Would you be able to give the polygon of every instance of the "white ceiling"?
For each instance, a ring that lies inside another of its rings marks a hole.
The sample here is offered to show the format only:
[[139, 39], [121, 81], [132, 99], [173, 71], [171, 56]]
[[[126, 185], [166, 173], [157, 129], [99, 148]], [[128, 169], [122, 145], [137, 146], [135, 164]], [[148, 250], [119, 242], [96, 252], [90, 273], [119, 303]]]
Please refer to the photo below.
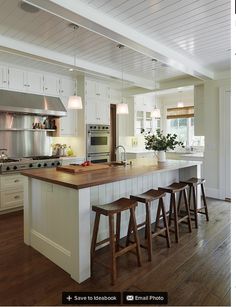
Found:
[[[186, 72], [182, 68], [185, 63], [196, 63], [203, 66], [194, 67], [193, 72], [196, 68], [209, 69], [209, 74], [229, 69], [230, 65], [230, 9], [230, 0], [122, 0], [76, 0], [75, 4], [81, 8], [87, 9], [92, 14], [95, 8], [96, 18], [110, 16], [116, 22], [121, 22], [130, 29], [134, 29], [146, 37], [151, 39], [165, 47], [167, 52], [176, 51], [182, 62], [182, 67], [169, 59], [168, 66], [164, 65], [159, 61], [157, 65], [156, 81], [160, 81], [178, 77], [187, 77]], [[93, 71], [118, 78], [121, 78], [121, 52], [114, 37], [105, 37], [97, 24], [97, 33], [92, 29], [88, 30], [81, 26], [75, 33], [68, 25], [69, 21], [42, 10], [34, 14], [27, 13], [20, 9], [18, 0], [0, 0], [0, 42], [1, 50], [7, 49], [18, 50], [29, 56], [32, 55], [46, 61], [59, 63], [66, 67], [75, 66], [84, 70]], [[124, 78], [138, 85], [153, 87], [153, 63], [145, 50], [134, 48], [126, 48], [122, 51], [123, 55]], [[0, 52], [0, 61], [17, 62], [17, 64], [28, 65], [34, 68], [49, 71], [67, 73], [66, 69], [59, 66], [51, 66], [42, 62], [14, 56], [8, 53]], [[57, 1], [62, 5], [73, 4], [74, 0], [67, 1], [59, 0], [40, 0], [40, 4], [47, 5]], [[105, 30], [110, 29], [108, 24]], [[129, 46], [129, 40], [125, 46]], [[76, 53], [76, 63], [74, 58]]]

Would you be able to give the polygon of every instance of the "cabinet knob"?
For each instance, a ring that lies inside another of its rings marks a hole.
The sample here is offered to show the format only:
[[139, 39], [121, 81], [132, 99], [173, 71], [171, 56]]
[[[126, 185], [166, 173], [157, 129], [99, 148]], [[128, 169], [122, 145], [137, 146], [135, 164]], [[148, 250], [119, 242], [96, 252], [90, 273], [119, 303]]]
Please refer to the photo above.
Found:
[[5, 81], [4, 79], [3, 83], [7, 83], [6, 79]]
[[18, 199], [21, 197], [18, 195], [17, 195], [13, 198]]
[[13, 181], [16, 183], [20, 181], [17, 179]]

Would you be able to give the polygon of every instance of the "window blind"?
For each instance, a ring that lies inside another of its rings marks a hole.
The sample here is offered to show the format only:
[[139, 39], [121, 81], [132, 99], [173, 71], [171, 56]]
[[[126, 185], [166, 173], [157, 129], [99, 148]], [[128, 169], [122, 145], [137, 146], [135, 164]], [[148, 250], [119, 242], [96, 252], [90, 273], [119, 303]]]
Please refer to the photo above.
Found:
[[194, 106], [189, 106], [185, 107], [169, 108], [167, 110], [167, 119], [184, 118], [189, 118], [194, 117]]

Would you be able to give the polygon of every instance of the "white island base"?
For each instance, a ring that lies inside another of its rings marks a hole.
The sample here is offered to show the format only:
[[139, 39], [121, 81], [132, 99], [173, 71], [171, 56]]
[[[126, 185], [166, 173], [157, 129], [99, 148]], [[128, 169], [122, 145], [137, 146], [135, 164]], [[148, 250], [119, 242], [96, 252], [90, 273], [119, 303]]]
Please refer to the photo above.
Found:
[[[90, 245], [94, 219], [94, 215], [91, 209], [91, 205], [100, 205], [114, 201], [121, 197], [128, 197], [132, 194], [139, 194], [151, 188], [164, 187], [176, 181], [187, 179], [191, 177], [200, 177], [200, 165], [197, 161], [196, 164], [191, 166], [173, 169], [160, 170], [136, 177], [128, 179], [80, 189], [70, 188], [60, 185], [29, 177], [25, 177], [24, 232], [24, 242], [38, 251], [71, 275], [71, 278], [80, 283], [90, 277]], [[108, 236], [108, 222], [105, 217], [101, 218], [98, 240], [102, 240]], [[122, 214], [121, 237], [126, 236], [129, 216], [126, 212]], [[144, 206], [140, 204], [136, 211], [138, 222], [142, 221], [145, 215]], [[152, 218], [154, 222], [156, 211], [156, 203], [154, 202], [152, 214]], [[166, 195], [165, 204], [168, 211], [169, 199]], [[198, 196], [198, 206], [200, 200]]]

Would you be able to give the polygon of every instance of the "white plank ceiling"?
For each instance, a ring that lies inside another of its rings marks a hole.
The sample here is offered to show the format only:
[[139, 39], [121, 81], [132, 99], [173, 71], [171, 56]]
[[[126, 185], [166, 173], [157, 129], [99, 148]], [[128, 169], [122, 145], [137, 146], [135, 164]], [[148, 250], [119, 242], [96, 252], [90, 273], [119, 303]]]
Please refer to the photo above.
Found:
[[[153, 39], [160, 42], [187, 57], [216, 72], [230, 68], [230, 0], [124, 0], [77, 0], [80, 2], [103, 13]], [[121, 52], [116, 42], [82, 27], [75, 31], [68, 26], [68, 21], [41, 10], [37, 13], [31, 14], [19, 9], [19, 0], [0, 0], [0, 45], [0, 49], [9, 48], [6, 44], [1, 44], [1, 38], [15, 43], [14, 47], [17, 51], [18, 45], [25, 43], [33, 47], [40, 47], [65, 57], [70, 57], [70, 64], [74, 65], [74, 57], [76, 53], [76, 61], [80, 60], [90, 64], [88, 68], [91, 72], [93, 67], [101, 68], [101, 74], [108, 69], [117, 73], [112, 76], [121, 77]], [[147, 80], [150, 84], [153, 79], [153, 65], [152, 58], [126, 47], [123, 51], [123, 64], [124, 72], [132, 77]], [[65, 68], [46, 65], [42, 62], [14, 56], [8, 53], [0, 52], [0, 61], [17, 62], [17, 64], [28, 65], [38, 69], [60, 73], [67, 73]], [[157, 62], [157, 81], [188, 76], [177, 69]], [[31, 48], [26, 52], [31, 54]]]

